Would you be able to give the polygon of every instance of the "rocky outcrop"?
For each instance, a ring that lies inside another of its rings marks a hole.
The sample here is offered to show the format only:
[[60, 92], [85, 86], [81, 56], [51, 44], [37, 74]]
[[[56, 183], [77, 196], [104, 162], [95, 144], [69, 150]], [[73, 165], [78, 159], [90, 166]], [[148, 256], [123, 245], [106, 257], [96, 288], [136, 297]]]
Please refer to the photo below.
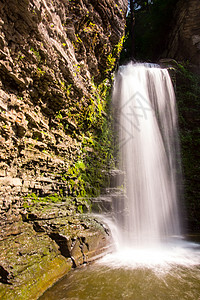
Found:
[[[1, 224], [0, 257], [0, 299], [36, 299], [52, 284], [72, 268], [92, 261], [107, 251], [110, 238], [108, 229], [102, 226], [101, 222], [86, 215], [74, 214], [74, 209], [71, 204], [61, 203], [38, 203], [29, 207], [23, 215], [21, 220], [12, 218]], [[4, 226], [6, 229], [4, 233]]]
[[197, 0], [187, 0], [189, 1], [179, 0], [174, 18], [175, 21], [168, 45], [167, 56], [182, 61], [189, 61], [189, 63], [193, 65], [193, 70], [199, 73], [200, 65], [200, 2]]
[[[110, 87], [109, 82], [110, 74], [121, 49], [122, 43], [126, 5], [124, 1], [61, 1], [14, 0], [10, 1], [2, 1], [0, 5], [1, 14], [0, 61], [0, 128], [1, 134], [0, 138], [1, 148], [0, 180], [1, 206], [6, 210], [11, 210], [14, 197], [17, 202], [23, 193], [49, 194], [61, 191], [66, 195], [77, 196], [79, 190], [83, 189], [79, 174], [75, 174], [74, 163], [78, 161], [84, 164], [83, 169], [88, 161], [88, 152], [95, 160], [95, 156], [102, 158], [100, 152], [94, 148], [94, 140], [101, 135], [102, 127], [106, 114], [106, 96]], [[69, 183], [69, 173], [73, 173], [73, 182]], [[87, 175], [91, 170], [90, 166], [86, 167]]]
[[98, 195], [102, 186], [107, 185], [107, 176], [105, 171], [110, 163], [110, 133], [108, 123], [108, 98], [111, 85], [111, 75], [122, 47], [127, 1], [117, 0], [73, 0], [69, 1], [31, 0], [3, 0], [0, 4], [0, 202], [1, 235], [0, 280], [0, 298], [9, 299], [34, 299], [73, 265], [80, 265], [105, 249], [108, 235], [96, 221], [83, 219], [82, 213], [90, 209], [88, 198]]

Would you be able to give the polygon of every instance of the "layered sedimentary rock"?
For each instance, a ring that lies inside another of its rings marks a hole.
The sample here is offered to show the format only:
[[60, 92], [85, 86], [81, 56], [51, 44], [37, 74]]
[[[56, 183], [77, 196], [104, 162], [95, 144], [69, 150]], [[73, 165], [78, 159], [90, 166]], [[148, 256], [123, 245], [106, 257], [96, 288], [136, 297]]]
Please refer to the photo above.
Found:
[[[7, 210], [11, 209], [13, 199], [15, 195], [15, 205], [23, 193], [31, 192], [47, 194], [61, 190], [67, 195], [76, 193], [64, 176], [76, 160], [82, 161], [88, 153], [93, 151], [93, 142], [98, 129], [100, 132], [106, 104], [104, 95], [109, 87], [109, 82], [104, 82], [104, 85], [99, 86], [109, 75], [115, 65], [115, 61], [119, 54], [123, 35], [125, 11], [126, 7], [125, 1], [35, 1], [20, 1], [13, 0], [9, 1], [2, 1], [0, 5], [1, 16], [0, 59], [0, 125], [1, 161], [0, 165], [1, 205]], [[76, 177], [76, 183], [76, 185], [80, 185]]]
[[48, 287], [71, 269], [82, 264], [90, 262], [99, 257], [108, 250], [109, 233], [105, 226], [104, 228], [99, 220], [83, 215], [74, 214], [75, 210], [71, 204], [67, 206], [66, 203], [37, 203], [37, 205], [33, 205], [30, 212], [22, 215], [22, 220], [11, 219], [1, 225], [0, 240], [0, 263], [0, 299], [37, 299]]
[[88, 210], [90, 205], [87, 199], [98, 193], [107, 175], [101, 170], [107, 167], [108, 159], [106, 155], [109, 144], [107, 123], [107, 100], [111, 85], [111, 74], [116, 64], [122, 45], [124, 30], [127, 1], [117, 0], [73, 0], [69, 1], [63, 0], [54, 1], [46, 0], [2, 0], [0, 4], [0, 216], [1, 220], [0, 295], [3, 299], [34, 299], [73, 265], [78, 265], [88, 261], [106, 247], [108, 234], [98, 222], [82, 218], [82, 212]]
[[168, 44], [167, 56], [178, 60], [187, 61], [194, 66], [194, 70], [200, 73], [199, 68], [200, 70], [200, 2], [197, 0], [187, 0], [189, 1], [180, 0], [177, 5], [176, 12], [174, 18], [174, 23], [172, 32], [170, 36], [170, 40]]

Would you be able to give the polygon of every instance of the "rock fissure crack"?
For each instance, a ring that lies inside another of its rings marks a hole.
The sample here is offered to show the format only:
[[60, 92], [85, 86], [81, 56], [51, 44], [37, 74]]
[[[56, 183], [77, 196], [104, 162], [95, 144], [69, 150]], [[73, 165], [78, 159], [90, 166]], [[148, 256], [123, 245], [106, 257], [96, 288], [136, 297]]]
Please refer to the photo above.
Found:
[[3, 283], [7, 284], [11, 284], [9, 281], [9, 275], [10, 275], [8, 271], [4, 268], [2, 268], [4, 267], [0, 265], [0, 282]]

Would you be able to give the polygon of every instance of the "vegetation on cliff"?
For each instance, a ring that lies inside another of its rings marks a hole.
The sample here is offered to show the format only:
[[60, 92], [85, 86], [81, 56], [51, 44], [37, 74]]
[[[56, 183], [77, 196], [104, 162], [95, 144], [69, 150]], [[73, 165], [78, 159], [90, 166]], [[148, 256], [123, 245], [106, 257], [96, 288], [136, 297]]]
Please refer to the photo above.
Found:
[[87, 198], [99, 195], [100, 187], [105, 185], [105, 172], [112, 160], [111, 146], [112, 136], [110, 129], [109, 100], [111, 89], [111, 74], [121, 51], [125, 24], [124, 20], [126, 5], [119, 0], [104, 3], [105, 7], [100, 3], [84, 1], [57, 2], [45, 0], [43, 4], [38, 0], [24, 1], [19, 5], [18, 1], [3, 2], [1, 17], [1, 57], [0, 64], [1, 88], [0, 92], [1, 100], [1, 149], [0, 179], [3, 193], [10, 185], [14, 186], [10, 194], [2, 198], [2, 206], [7, 210], [12, 209], [12, 199], [20, 195], [21, 199], [25, 196], [34, 194], [39, 197], [46, 197], [51, 194], [67, 197]]
[[200, 141], [199, 112], [200, 104], [199, 106], [200, 92], [200, 76], [193, 73], [188, 69], [188, 63], [177, 64], [176, 81], [176, 89], [177, 101], [179, 116], [180, 135], [181, 143], [181, 148], [184, 182], [184, 194], [188, 224], [188, 231], [199, 232], [200, 228], [200, 201], [199, 203], [200, 195], [199, 193], [200, 189], [200, 167], [199, 153]]

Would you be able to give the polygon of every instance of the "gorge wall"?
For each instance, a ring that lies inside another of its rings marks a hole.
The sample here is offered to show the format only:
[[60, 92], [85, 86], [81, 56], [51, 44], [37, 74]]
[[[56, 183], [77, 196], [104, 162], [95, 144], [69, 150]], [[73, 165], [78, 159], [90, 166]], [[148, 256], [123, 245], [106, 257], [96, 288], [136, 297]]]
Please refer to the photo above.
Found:
[[200, 74], [200, 2], [197, 0], [187, 0], [189, 1], [180, 0], [177, 5], [175, 13], [173, 22], [172, 31], [170, 34], [169, 42], [167, 44], [167, 57], [174, 58], [180, 61], [187, 61], [193, 66], [193, 70]]
[[[0, 67], [0, 105], [1, 111], [0, 120], [1, 142], [0, 185], [1, 201], [0, 207], [7, 211], [11, 211], [24, 193], [47, 194], [60, 192], [66, 195], [77, 196], [80, 190], [86, 190], [85, 182], [90, 185], [90, 180], [93, 176], [88, 159], [88, 155], [101, 163], [102, 157], [101, 148], [103, 140], [101, 136], [106, 112], [106, 98], [110, 87], [109, 79], [122, 45], [126, 6], [124, 1], [44, 1], [1, 1], [1, 8]], [[87, 180], [81, 180], [78, 169], [82, 169], [87, 176]], [[97, 143], [97, 135], [101, 142]], [[73, 178], [69, 181], [70, 173]], [[79, 163], [76, 168], [74, 162]], [[87, 161], [89, 166], [87, 170]]]
[[[101, 188], [109, 185], [109, 175], [107, 170], [112, 169], [112, 143], [109, 122], [109, 98], [112, 82], [112, 74], [122, 48], [128, 0], [30, 0], [1, 0], [0, 5], [0, 250], [0, 299], [35, 299], [48, 287], [71, 268], [90, 261], [107, 249], [109, 231], [96, 219], [84, 216], [81, 212], [90, 210], [91, 203], [90, 199], [99, 195]], [[198, 82], [191, 79], [191, 74], [180, 72], [176, 80], [180, 82], [179, 104], [181, 108], [181, 134], [184, 151], [184, 170], [186, 174], [185, 184], [187, 188], [191, 228], [200, 229], [198, 175], [198, 144], [197, 140], [198, 128]], [[165, 55], [178, 60], [189, 60], [196, 72], [199, 67], [199, 0], [184, 1], [180, 0], [176, 11], [174, 24]], [[194, 81], [197, 93], [193, 93]]]
[[199, 112], [200, 106], [199, 102], [200, 96], [200, 15], [200, 2], [197, 0], [190, 0], [186, 1], [180, 0], [177, 4], [172, 25], [172, 30], [169, 36], [169, 40], [167, 44], [167, 50], [164, 55], [175, 59], [179, 62], [176, 67], [176, 86], [177, 102], [179, 114], [179, 119], [181, 143], [182, 160], [184, 180], [184, 192], [187, 215], [187, 227], [189, 232], [200, 232], [200, 196], [199, 192], [200, 188], [200, 174], [199, 167], [200, 161], [199, 156], [200, 138], [199, 134], [200, 130], [199, 125]]
[[123, 42], [127, 1], [117, 0], [60, 0], [56, 1], [44, 0], [2, 0], [0, 4], [0, 175], [0, 245], [1, 249], [0, 260], [0, 299], [35, 299], [51, 284], [74, 265], [78, 265], [91, 260], [93, 256], [101, 253], [107, 244], [108, 232], [99, 222], [88, 217], [84, 219], [81, 213], [88, 210], [90, 206], [89, 198], [98, 195], [102, 186], [107, 185], [108, 176], [105, 170], [109, 169], [111, 151], [108, 106], [112, 72], [116, 64]]

